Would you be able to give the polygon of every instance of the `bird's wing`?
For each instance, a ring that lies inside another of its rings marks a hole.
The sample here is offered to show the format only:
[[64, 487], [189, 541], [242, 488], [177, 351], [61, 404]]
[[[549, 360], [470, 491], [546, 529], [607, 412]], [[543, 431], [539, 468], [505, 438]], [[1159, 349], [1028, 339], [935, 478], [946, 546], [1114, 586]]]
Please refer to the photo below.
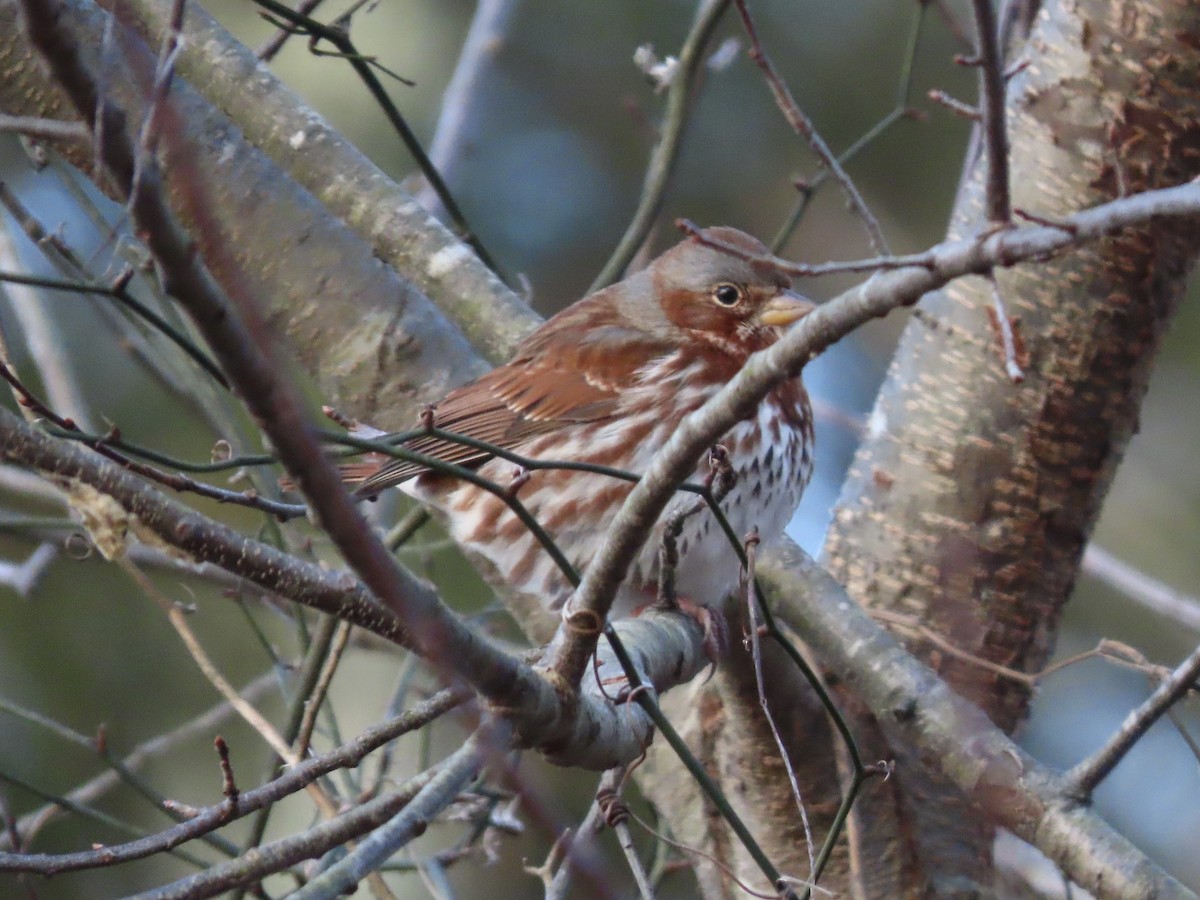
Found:
[[[643, 365], [671, 351], [669, 346], [629, 327], [594, 325], [575, 335], [562, 328], [536, 332], [512, 361], [455, 390], [433, 408], [435, 427], [517, 452], [528, 440], [574, 424], [604, 420], [616, 413], [623, 390], [634, 384]], [[492, 452], [432, 436], [417, 437], [403, 445], [406, 449], [462, 466], [475, 467], [492, 458]], [[359, 496], [371, 496], [428, 470], [425, 465], [393, 458], [377, 468], [356, 488]]]

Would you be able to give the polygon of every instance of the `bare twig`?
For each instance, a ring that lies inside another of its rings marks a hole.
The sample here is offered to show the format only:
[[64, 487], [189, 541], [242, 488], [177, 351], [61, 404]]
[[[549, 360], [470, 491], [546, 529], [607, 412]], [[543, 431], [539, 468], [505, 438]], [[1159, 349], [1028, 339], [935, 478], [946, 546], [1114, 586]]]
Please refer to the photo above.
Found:
[[218, 755], [222, 778], [222, 793], [226, 802], [236, 810], [239, 793], [229, 754], [228, 745], [224, 738], [219, 735], [214, 739], [214, 745]]
[[637, 670], [614, 626], [610, 623], [604, 630], [607, 644], [619, 661], [629, 680], [629, 702], [637, 702], [674, 751], [683, 765], [722, 816], [756, 865], [771, 884], [779, 888], [779, 900], [796, 900], [796, 895], [787, 885], [778, 869], [759, 844], [703, 765], [693, 755], [682, 738], [662, 712], [648, 687], [637, 675]]
[[604, 823], [616, 833], [619, 844], [638, 888], [639, 894], [642, 900], [654, 900], [655, 892], [633, 842], [632, 834], [628, 824], [631, 814], [629, 808], [620, 798], [620, 790], [625, 780], [621, 777], [624, 769], [616, 769], [605, 772], [597, 792], [595, 804], [603, 816]]
[[[776, 900], [785, 894], [782, 890], [771, 894], [762, 893], [754, 890], [738, 878], [736, 873], [722, 860], [711, 854], [670, 838], [654, 828], [623, 804], [618, 804], [617, 815], [623, 819], [630, 819], [636, 823], [662, 845], [673, 847], [688, 855], [701, 857], [717, 867], [736, 885], [749, 896], [766, 900]], [[602, 804], [598, 793], [597, 802], [592, 808], [602, 812], [607, 823], [612, 807], [612, 801]], [[793, 884], [795, 880], [782, 876], [786, 883]], [[546, 900], [551, 900], [548, 893]]]
[[[69, 854], [36, 854], [0, 853], [0, 871], [37, 873], [47, 875], [92, 868], [151, 856], [224, 826], [229, 822], [299, 791], [323, 775], [340, 768], [356, 766], [371, 751], [400, 736], [419, 729], [466, 700], [469, 692], [459, 689], [443, 691], [404, 714], [368, 729], [356, 739], [328, 754], [303, 761], [261, 787], [239, 793], [236, 811], [232, 811], [225, 800], [196, 812], [192, 818], [158, 834], [124, 844]], [[426, 775], [404, 789], [380, 800], [380, 805], [369, 810], [359, 809], [364, 817], [383, 816], [383, 820], [423, 783]]]
[[20, 116], [0, 114], [0, 133], [16, 133], [39, 139], [67, 141], [76, 144], [89, 145], [91, 140], [89, 131], [82, 123], [75, 121], [64, 121], [32, 116]]
[[1013, 323], [1008, 314], [996, 280], [994, 276], [987, 277], [994, 305], [988, 308], [989, 320], [998, 335], [1006, 374], [1015, 385], [1024, 381], [1025, 377], [1019, 361], [1020, 353]]
[[498, 747], [507, 747], [511, 739], [506, 725], [488, 723], [483, 726], [457, 750], [448, 757], [434, 776], [402, 811], [368, 837], [363, 839], [355, 849], [292, 895], [295, 900], [316, 900], [337, 895], [352, 888], [393, 854], [425, 830], [429, 822], [442, 812], [481, 771], [487, 755]]
[[1159, 718], [1188, 692], [1195, 689], [1200, 675], [1200, 647], [1197, 647], [1159, 686], [1142, 705], [1130, 713], [1117, 731], [1101, 749], [1075, 766], [1066, 776], [1070, 792], [1082, 801], [1088, 800], [1099, 785]]
[[[254, 54], [264, 63], [268, 63], [277, 55], [289, 38], [295, 35], [294, 28], [281, 26], [274, 35], [256, 49]], [[295, 11], [298, 15], [310, 16], [324, 0], [301, 0], [296, 6]]]
[[794, 130], [808, 142], [810, 147], [832, 174], [845, 194], [850, 205], [862, 222], [873, 251], [882, 256], [890, 255], [888, 245], [879, 224], [858, 190], [833, 153], [794, 99], [785, 83], [766, 54], [759, 39], [755, 25], [748, 8], [748, 0], [735, 1], [750, 43], [750, 57], [760, 68], [785, 118]]
[[981, 120], [982, 115], [979, 109], [955, 98], [942, 90], [934, 89], [929, 91], [927, 95], [930, 100], [944, 107], [953, 113], [963, 118], [977, 122]]
[[[180, 743], [198, 735], [207, 734], [233, 714], [233, 706], [224, 701], [177, 728], [137, 745], [132, 751], [112, 763], [110, 769], [81, 784], [64, 795], [69, 801], [81, 803], [96, 799], [121, 783], [124, 772], [135, 772], [148, 761], [162, 755]], [[63, 811], [61, 806], [49, 803], [20, 817], [16, 825], [26, 844], [40, 831], [42, 827]], [[267, 672], [246, 685], [239, 693], [253, 702], [277, 683], [277, 673]], [[17, 849], [17, 845], [0, 835], [0, 849]]]
[[[566, 900], [569, 894], [572, 865], [582, 853], [580, 848], [590, 846], [583, 842], [592, 839], [603, 828], [604, 818], [599, 802], [592, 802], [584, 819], [572, 833], [569, 829], [559, 835], [541, 867], [526, 867], [527, 873], [540, 877], [545, 887], [544, 900]], [[615, 782], [617, 770], [610, 770], [601, 776], [598, 790]], [[619, 771], [625, 771], [623, 766]]]
[[317, 717], [348, 642], [352, 627], [349, 622], [339, 621], [334, 632], [332, 644], [326, 656], [317, 681], [303, 705], [304, 711], [295, 744], [297, 757], [302, 759], [307, 755]]
[[114, 428], [107, 434], [97, 435], [82, 432], [72, 418], [61, 416], [32, 393], [4, 362], [0, 360], [0, 378], [12, 387], [21, 406], [52, 422], [60, 435], [80, 442], [124, 467], [146, 478], [181, 492], [190, 492], [226, 503], [258, 509], [284, 520], [304, 515], [308, 509], [304, 505], [283, 503], [260, 495], [255, 491], [234, 491], [221, 488], [175, 473], [169, 473], [132, 459], [118, 452], [116, 448], [125, 448], [118, 429]]
[[[925, 114], [912, 108], [910, 99], [913, 82], [913, 74], [928, 3], [922, 2], [914, 4], [913, 19], [904, 60], [902, 65], [893, 108], [848, 147], [837, 156], [837, 161], [843, 167], [861, 151], [870, 145], [894, 124], [904, 119], [924, 120]], [[798, 196], [793, 207], [769, 244], [772, 252], [778, 253], [787, 242], [798, 225], [818, 190], [831, 176], [831, 170], [823, 167], [813, 178], [796, 181]]]
[[449, 189], [371, 67], [374, 61], [359, 54], [349, 36], [349, 14], [344, 15], [337, 26], [326, 26], [289, 8], [276, 0], [254, 0], [255, 3], [285, 21], [301, 28], [311, 37], [310, 48], [315, 46], [317, 40], [327, 40], [336, 47], [339, 55], [351, 65], [402, 141], [423, 175], [435, 191], [462, 240], [473, 249], [481, 261], [495, 272], [499, 272], [497, 265], [473, 231]]
[[597, 290], [619, 279], [643, 243], [660, 211], [668, 182], [674, 169], [685, 130], [691, 101], [703, 69], [704, 54], [719, 21], [729, 5], [729, 0], [701, 0], [690, 31], [680, 52], [678, 63], [668, 89], [666, 109], [660, 137], [651, 154], [644, 177], [641, 197], [631, 220], [614, 251], [592, 283], [589, 291]]
[[759, 607], [755, 596], [757, 547], [760, 542], [759, 534], [756, 530], [745, 536], [746, 564], [742, 571], [741, 601], [748, 618], [749, 632], [745, 639], [751, 651], [759, 704], [775, 742], [786, 773], [804, 832], [809, 865], [809, 883], [814, 883], [818, 877], [815, 842], [808, 814], [797, 777], [785, 744], [768, 701], [763, 665], [760, 632]]
[[[163, 611], [203, 675], [216, 690], [263, 739], [274, 751], [290, 765], [295, 766], [301, 760], [269, 721], [251, 704], [244, 699], [223, 676], [206, 652], [188, 623], [183, 608], [162, 595], [148, 578], [128, 559], [119, 559], [118, 563], [146, 595], [152, 599]], [[338, 811], [337, 803], [314, 781], [306, 787], [315, 804], [326, 818], [333, 818]]]

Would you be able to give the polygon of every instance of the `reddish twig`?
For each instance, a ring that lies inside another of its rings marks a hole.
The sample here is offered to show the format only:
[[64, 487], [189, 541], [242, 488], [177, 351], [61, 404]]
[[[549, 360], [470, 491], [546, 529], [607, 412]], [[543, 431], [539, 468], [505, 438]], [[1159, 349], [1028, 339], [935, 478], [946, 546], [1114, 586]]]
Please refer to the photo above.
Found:
[[236, 810], [238, 802], [239, 793], [230, 759], [228, 744], [222, 736], [218, 735], [214, 740], [214, 745], [218, 755], [220, 768], [222, 775], [222, 793], [230, 808]]

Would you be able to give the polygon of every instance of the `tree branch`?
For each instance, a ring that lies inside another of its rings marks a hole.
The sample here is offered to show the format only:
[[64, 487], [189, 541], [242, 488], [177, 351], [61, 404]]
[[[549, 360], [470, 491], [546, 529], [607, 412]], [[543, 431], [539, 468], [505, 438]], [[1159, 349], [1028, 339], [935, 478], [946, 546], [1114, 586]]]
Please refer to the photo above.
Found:
[[675, 488], [690, 475], [701, 455], [739, 420], [750, 414], [777, 383], [799, 372], [807, 361], [864, 323], [900, 307], [913, 304], [925, 294], [959, 277], [1048, 256], [1155, 217], [1200, 216], [1200, 182], [1177, 187], [1144, 193], [1079, 212], [1060, 226], [1035, 226], [987, 232], [966, 239], [945, 242], [922, 254], [922, 264], [880, 274], [812, 311], [772, 347], [751, 357], [736, 377], [680, 425], [636, 485], [613, 520], [580, 585], [563, 609], [564, 621], [575, 626], [559, 644], [553, 667], [572, 683], [578, 683], [599, 635], [586, 624], [606, 618], [615, 590]]
[[1054, 860], [1072, 880], [1101, 897], [1195, 898], [1194, 894], [1150, 860], [1086, 806], [1080, 805], [1063, 775], [1042, 765], [1017, 746], [977, 708], [962, 698], [910, 654], [826, 573], [789, 541], [778, 550], [764, 553], [758, 569], [779, 616], [806, 641], [841, 682], [851, 684], [885, 729], [919, 751], [919, 756], [956, 784], [991, 821], [1008, 828]]

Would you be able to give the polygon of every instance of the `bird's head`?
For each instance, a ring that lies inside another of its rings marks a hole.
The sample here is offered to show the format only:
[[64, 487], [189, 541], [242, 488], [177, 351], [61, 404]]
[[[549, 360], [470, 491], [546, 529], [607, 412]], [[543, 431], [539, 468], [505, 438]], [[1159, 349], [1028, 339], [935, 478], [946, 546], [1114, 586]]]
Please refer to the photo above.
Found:
[[[642, 299], [641, 315], [649, 318], [650, 329], [666, 336], [671, 332], [678, 339], [690, 338], [739, 358], [772, 344], [787, 327], [815, 308], [812, 302], [790, 290], [790, 277], [769, 261], [770, 253], [760, 241], [734, 228], [714, 227], [688, 238], [663, 254], [641, 274], [642, 287], [631, 296]], [[655, 297], [657, 308], [644, 308], [645, 296]]]

